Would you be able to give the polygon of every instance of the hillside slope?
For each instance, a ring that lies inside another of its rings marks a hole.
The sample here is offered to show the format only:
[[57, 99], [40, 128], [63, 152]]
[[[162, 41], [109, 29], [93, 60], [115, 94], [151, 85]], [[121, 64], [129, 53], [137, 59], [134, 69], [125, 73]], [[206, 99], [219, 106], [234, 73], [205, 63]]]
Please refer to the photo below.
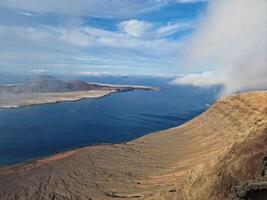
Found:
[[267, 92], [251, 92], [224, 98], [222, 98], [201, 115], [181, 126], [145, 136], [133, 141], [116, 145], [101, 145], [84, 148], [56, 155], [29, 163], [0, 169], [0, 198], [5, 200], [18, 199], [22, 200], [37, 199], [47, 200], [86, 199], [100, 200], [122, 198], [134, 199], [207, 200], [225, 200], [234, 198], [245, 199], [266, 199], [267, 183], [266, 174], [267, 162]]

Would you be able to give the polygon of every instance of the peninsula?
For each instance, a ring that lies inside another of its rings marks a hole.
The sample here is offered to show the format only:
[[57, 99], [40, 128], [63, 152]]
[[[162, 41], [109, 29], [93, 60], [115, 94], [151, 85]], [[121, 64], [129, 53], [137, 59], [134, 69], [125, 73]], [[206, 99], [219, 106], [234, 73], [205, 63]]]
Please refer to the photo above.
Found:
[[94, 83], [90, 83], [82, 81], [65, 81], [57, 79], [52, 76], [42, 76], [38, 78], [30, 81], [29, 81], [24, 84], [18, 85], [12, 85], [0, 86], [0, 108], [15, 108], [43, 104], [55, 103], [69, 101], [74, 101], [87, 98], [98, 98], [106, 96], [116, 92], [123, 92], [137, 90], [158, 90], [158, 88], [144, 86], [128, 85], [117, 85]]
[[0, 199], [11, 200], [15, 199], [26, 200], [32, 199], [55, 200], [75, 199], [84, 200], [108, 200], [112, 199], [155, 200], [228, 200], [237, 199], [241, 200], [252, 199], [267, 200], [267, 92], [262, 91], [245, 93], [221, 98], [204, 113], [181, 126], [148, 135], [127, 143], [112, 145], [101, 145], [82, 148], [23, 164], [0, 168]]

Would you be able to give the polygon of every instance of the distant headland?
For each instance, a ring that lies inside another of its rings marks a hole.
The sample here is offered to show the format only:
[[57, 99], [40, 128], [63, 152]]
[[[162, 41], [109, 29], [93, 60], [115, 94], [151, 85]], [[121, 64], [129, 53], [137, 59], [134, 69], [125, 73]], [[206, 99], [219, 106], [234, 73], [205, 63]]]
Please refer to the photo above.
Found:
[[159, 88], [154, 87], [131, 85], [116, 85], [95, 83], [91, 83], [79, 80], [69, 81], [60, 80], [52, 76], [42, 76], [29, 81], [24, 84], [16, 84], [0, 86], [0, 108], [18, 108], [26, 106], [30, 106], [44, 104], [56, 103], [70, 101], [75, 101], [83, 99], [100, 98], [111, 94], [117, 92], [123, 92], [137, 90], [158, 90]]

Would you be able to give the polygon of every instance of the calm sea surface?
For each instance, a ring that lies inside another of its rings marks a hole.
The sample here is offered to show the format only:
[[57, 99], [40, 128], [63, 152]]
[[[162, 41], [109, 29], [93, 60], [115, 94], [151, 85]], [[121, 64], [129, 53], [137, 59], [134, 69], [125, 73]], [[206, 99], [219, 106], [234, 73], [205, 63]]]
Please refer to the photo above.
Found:
[[152, 132], [165, 129], [179, 125], [191, 119], [207, 109], [207, 105], [213, 103], [219, 88], [202, 89], [190, 87], [172, 86], [168, 85], [169, 79], [143, 78], [133, 78], [129, 77], [119, 78], [108, 78], [76, 77], [80, 79], [105, 83], [128, 84], [137, 84], [163, 87], [161, 91], [137, 91], [121, 93], [116, 93], [106, 97], [99, 99], [44, 105], [29, 107], [18, 109], [0, 109], [0, 165], [4, 165], [17, 163], [53, 154], [59, 152], [87, 145], [103, 143], [116, 143], [128, 141]]

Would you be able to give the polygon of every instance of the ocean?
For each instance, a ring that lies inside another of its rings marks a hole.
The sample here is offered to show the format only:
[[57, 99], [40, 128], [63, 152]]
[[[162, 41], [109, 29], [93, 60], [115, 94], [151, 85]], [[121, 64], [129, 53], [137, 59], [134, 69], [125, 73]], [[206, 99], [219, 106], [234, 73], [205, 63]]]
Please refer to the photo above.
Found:
[[[219, 87], [206, 88], [206, 89], [187, 86], [173, 86], [169, 84], [170, 79], [166, 78], [136, 77], [87, 77], [67, 77], [70, 79], [76, 79], [94, 82], [117, 84], [128, 84], [154, 86], [158, 86], [162, 88], [160, 91], [135, 91], [119, 93], [115, 93], [109, 96], [98, 99], [90, 99], [73, 102], [67, 102], [52, 104], [41, 105], [16, 109], [0, 109], [0, 165], [6, 165], [19, 163], [54, 154], [60, 152], [89, 145], [102, 144], [119, 143], [129, 141], [147, 134], [180, 125], [193, 118], [203, 112], [215, 101], [219, 91]], [[10, 84], [15, 83], [9, 80], [5, 82]]]

